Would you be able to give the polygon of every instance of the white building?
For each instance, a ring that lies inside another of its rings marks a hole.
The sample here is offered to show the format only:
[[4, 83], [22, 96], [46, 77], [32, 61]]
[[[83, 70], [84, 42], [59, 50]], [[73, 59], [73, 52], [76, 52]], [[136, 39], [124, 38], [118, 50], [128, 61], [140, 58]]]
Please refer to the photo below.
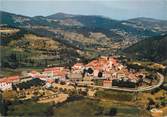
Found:
[[0, 90], [4, 91], [5, 90], [11, 90], [12, 88], [12, 83], [0, 82]]
[[10, 77], [1, 78], [0, 81], [0, 90], [4, 91], [5, 90], [11, 90], [12, 88], [12, 83], [15, 83], [19, 81], [20, 80], [19, 76], [12, 76]]

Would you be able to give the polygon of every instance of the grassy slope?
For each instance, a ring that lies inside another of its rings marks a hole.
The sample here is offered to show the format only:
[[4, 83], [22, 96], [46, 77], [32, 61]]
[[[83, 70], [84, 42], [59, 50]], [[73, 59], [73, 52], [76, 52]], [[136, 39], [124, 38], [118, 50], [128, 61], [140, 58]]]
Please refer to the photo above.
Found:
[[11, 116], [9, 115], [14, 116], [30, 116], [34, 115], [39, 116], [44, 116], [44, 115], [46, 116], [49, 111], [48, 110], [51, 105], [52, 104], [38, 104], [32, 101], [24, 101], [23, 103], [19, 104], [14, 104], [11, 106], [9, 106], [9, 108], [8, 115]]
[[[77, 116], [82, 117], [89, 116], [93, 117], [98, 116], [106, 116], [106, 114], [110, 109], [115, 108], [117, 109], [117, 114], [115, 114], [119, 117], [124, 117], [125, 115], [128, 117], [148, 116], [149, 117], [149, 113], [146, 111], [140, 108], [136, 105], [135, 104], [133, 100], [134, 98], [134, 94], [125, 92], [120, 92], [108, 90], [103, 90], [105, 91], [98, 91], [95, 97], [99, 99], [89, 99], [85, 98], [81, 100], [74, 101], [66, 103], [61, 106], [54, 109], [54, 115], [57, 116], [70, 117]], [[108, 114], [107, 116], [109, 116]]]
[[[54, 106], [51, 104], [37, 104], [36, 102], [32, 101], [17, 102], [13, 103], [9, 106], [8, 115], [17, 116], [21, 115], [24, 116], [36, 115], [37, 116], [48, 116], [49, 114], [58, 117], [83, 117], [87, 116], [89, 117], [106, 116], [106, 115], [110, 110], [110, 109], [114, 108], [118, 111], [116, 111], [116, 115], [119, 117], [124, 117], [125, 115], [128, 117], [138, 117], [142, 116], [145, 117], [145, 116], [149, 117], [149, 113], [145, 110], [140, 108], [136, 105], [135, 104], [133, 100], [134, 99], [134, 95], [130, 93], [124, 92], [120, 92], [108, 90], [104, 90], [106, 91], [99, 91], [97, 97], [99, 99], [94, 99], [82, 98], [77, 100], [69, 101], [59, 105], [60, 106]], [[125, 98], [120, 98], [123, 97]]]
[[27, 32], [22, 30], [17, 33], [5, 37], [1, 40], [3, 43], [2, 42], [0, 48], [1, 54], [0, 52], [1, 58], [1, 66], [6, 68], [10, 68], [29, 67], [46, 67], [46, 64], [51, 64], [62, 65], [70, 63], [70, 59], [72, 62], [76, 60], [79, 55], [77, 53], [74, 49], [70, 47], [66, 47], [66, 46], [51, 38], [42, 36], [38, 36], [29, 32]]

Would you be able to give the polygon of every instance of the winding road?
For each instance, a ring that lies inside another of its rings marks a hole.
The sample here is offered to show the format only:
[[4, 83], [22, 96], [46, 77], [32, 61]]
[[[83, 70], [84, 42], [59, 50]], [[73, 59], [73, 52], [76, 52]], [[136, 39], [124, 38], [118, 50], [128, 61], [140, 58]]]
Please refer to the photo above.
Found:
[[108, 89], [121, 91], [132, 92], [139, 92], [148, 91], [159, 87], [163, 84], [164, 80], [164, 76], [162, 74], [158, 73], [157, 74], [158, 79], [159, 77], [159, 82], [155, 85], [146, 87], [132, 88], [127, 88], [113, 87], [106, 87], [93, 85], [89, 85], [90, 87], [99, 88]]

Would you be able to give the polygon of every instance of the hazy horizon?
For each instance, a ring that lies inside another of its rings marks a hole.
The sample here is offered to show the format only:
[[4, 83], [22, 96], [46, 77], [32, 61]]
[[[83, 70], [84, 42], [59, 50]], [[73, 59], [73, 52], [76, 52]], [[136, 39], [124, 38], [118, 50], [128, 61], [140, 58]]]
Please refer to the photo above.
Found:
[[104, 1], [100, 0], [87, 0], [85, 1], [81, 0], [75, 1], [77, 0], [61, 0], [63, 1], [55, 0], [57, 1], [51, 0], [37, 0], [33, 1], [29, 0], [1, 0], [1, 5], [0, 10], [8, 12], [32, 17], [35, 16], [46, 16], [61, 12], [62, 13], [72, 14], [87, 15], [98, 15], [108, 17], [114, 19], [123, 20], [140, 17], [154, 18], [155, 19], [167, 20], [167, 13], [164, 11], [167, 11], [167, 0], [146, 0], [148, 1], [142, 0], [123, 0], [125, 1], [117, 0], [108, 0]]

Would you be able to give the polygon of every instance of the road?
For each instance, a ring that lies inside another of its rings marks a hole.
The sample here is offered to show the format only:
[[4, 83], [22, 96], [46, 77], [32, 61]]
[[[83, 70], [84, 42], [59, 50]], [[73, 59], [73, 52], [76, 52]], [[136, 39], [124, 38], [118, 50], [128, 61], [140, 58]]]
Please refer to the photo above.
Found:
[[164, 81], [164, 76], [162, 74], [158, 73], [157, 74], [158, 79], [159, 77], [159, 81], [156, 85], [145, 87], [140, 87], [136, 89], [137, 88], [127, 88], [113, 87], [106, 87], [93, 85], [89, 85], [90, 87], [99, 88], [108, 89], [121, 91], [132, 92], [138, 92], [147, 91], [157, 88], [162, 85], [162, 84]]

